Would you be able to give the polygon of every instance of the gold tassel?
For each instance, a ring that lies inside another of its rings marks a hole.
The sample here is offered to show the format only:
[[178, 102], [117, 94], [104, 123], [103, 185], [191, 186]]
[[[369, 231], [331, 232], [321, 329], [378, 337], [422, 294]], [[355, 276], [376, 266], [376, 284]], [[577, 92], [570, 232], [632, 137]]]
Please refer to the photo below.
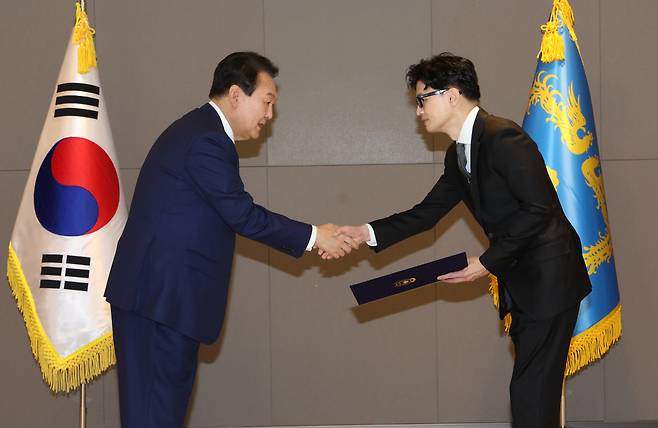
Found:
[[[621, 317], [621, 304], [618, 304], [611, 312], [585, 331], [576, 336], [572, 337], [568, 353], [565, 371], [565, 377], [571, 376], [587, 365], [602, 358], [608, 351], [621, 337], [622, 330]], [[489, 291], [491, 293], [494, 306], [498, 309], [499, 305], [499, 290], [497, 278], [493, 275], [489, 275], [490, 282]], [[504, 319], [505, 332], [509, 334], [512, 318], [509, 312]]]
[[622, 332], [621, 315], [621, 304], [618, 304], [610, 313], [585, 331], [572, 338], [570, 345], [565, 372], [565, 377], [575, 374], [577, 371], [591, 363], [602, 358], [608, 351], [621, 337]]
[[[490, 283], [489, 286], [489, 291], [492, 296], [493, 303], [496, 309], [500, 308], [499, 307], [499, 290], [497, 277], [491, 274], [489, 276]], [[509, 334], [510, 326], [511, 328], [512, 318], [511, 313], [507, 313], [503, 320], [505, 333]]]
[[80, 3], [76, 3], [76, 20], [74, 28], [74, 42], [78, 44], [78, 71], [80, 74], [84, 74], [97, 65], [96, 58], [96, 53], [93, 38], [95, 31], [94, 29], [90, 27], [86, 12], [82, 10]]
[[558, 31], [560, 24], [557, 22], [552, 22], [550, 21], [541, 27], [541, 29], [544, 34], [541, 43], [540, 52], [538, 55], [542, 62], [547, 63], [559, 60], [563, 60], [565, 58], [564, 45], [563, 41]]
[[46, 335], [37, 313], [35, 304], [30, 290], [17, 257], [10, 242], [8, 253], [7, 274], [11, 289], [24, 320], [33, 355], [40, 367], [43, 378], [53, 392], [68, 392], [77, 388], [82, 384], [86, 384], [115, 364], [116, 360], [112, 332], [99, 338], [65, 358], [61, 358]]
[[554, 0], [549, 21], [540, 27], [543, 34], [540, 50], [537, 56], [542, 62], [547, 63], [565, 59], [565, 49], [564, 42], [559, 32], [562, 27], [566, 27], [579, 52], [580, 50], [574, 28], [575, 19], [572, 8], [567, 0]]

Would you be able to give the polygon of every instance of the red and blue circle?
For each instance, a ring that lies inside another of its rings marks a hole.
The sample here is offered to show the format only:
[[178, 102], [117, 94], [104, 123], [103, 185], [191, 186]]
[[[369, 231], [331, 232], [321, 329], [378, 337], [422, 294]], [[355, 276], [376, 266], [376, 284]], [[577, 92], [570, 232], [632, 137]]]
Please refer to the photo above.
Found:
[[118, 208], [120, 193], [116, 169], [111, 159], [101, 147], [92, 141], [81, 137], [67, 137], [57, 142], [51, 149], [41, 164], [35, 183], [34, 196], [34, 205], [37, 218], [43, 227], [52, 233], [63, 236], [79, 236], [93, 233], [107, 224], [114, 216]]

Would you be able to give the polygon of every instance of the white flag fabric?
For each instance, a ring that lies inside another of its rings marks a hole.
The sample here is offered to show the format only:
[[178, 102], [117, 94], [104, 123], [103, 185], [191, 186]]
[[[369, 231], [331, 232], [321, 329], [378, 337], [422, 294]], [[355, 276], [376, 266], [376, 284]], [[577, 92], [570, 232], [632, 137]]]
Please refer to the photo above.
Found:
[[[53, 391], [69, 391], [89, 381], [115, 363], [110, 308], [103, 296], [116, 245], [126, 221], [126, 207], [118, 172], [117, 160], [97, 68], [93, 66], [82, 75], [78, 70], [78, 56], [80, 13], [78, 9], [78, 21], [68, 46], [33, 161], [9, 245], [8, 276], [11, 288], [24, 318], [33, 354], [40, 366], [44, 379]], [[94, 41], [83, 11], [82, 16], [87, 27], [87, 49]], [[89, 56], [89, 50], [80, 54]]]

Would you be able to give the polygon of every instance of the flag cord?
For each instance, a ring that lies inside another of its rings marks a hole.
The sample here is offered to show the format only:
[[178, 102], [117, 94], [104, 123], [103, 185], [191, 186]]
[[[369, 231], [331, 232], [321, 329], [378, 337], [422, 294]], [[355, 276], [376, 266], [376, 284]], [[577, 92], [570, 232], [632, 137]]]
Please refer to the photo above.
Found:
[[82, 0], [80, 3], [76, 2], [76, 20], [73, 35], [74, 41], [78, 46], [78, 72], [81, 74], [85, 74], [91, 69], [97, 66], [96, 54], [93, 37], [94, 37], [95, 31], [89, 24], [88, 17], [84, 8], [84, 1]]
[[564, 60], [565, 56], [565, 45], [559, 33], [566, 27], [571, 39], [575, 44], [578, 50], [580, 50], [574, 27], [574, 18], [573, 11], [567, 0], [554, 0], [550, 17], [547, 23], [540, 26], [543, 35], [540, 50], [536, 57], [546, 64], [557, 60]]

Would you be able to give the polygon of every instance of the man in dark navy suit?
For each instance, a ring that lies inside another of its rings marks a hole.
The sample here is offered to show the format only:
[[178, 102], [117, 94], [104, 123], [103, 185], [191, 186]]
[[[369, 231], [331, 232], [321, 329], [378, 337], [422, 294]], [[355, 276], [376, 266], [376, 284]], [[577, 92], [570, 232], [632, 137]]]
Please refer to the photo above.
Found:
[[438, 277], [442, 282], [457, 283], [472, 281], [493, 272], [498, 278], [500, 298], [500, 317], [512, 313], [511, 337], [515, 346], [515, 360], [510, 388], [513, 428], [557, 428], [559, 421], [560, 396], [567, 355], [581, 300], [592, 290], [583, 257], [580, 239], [564, 213], [536, 143], [514, 122], [488, 113], [479, 107], [480, 92], [476, 71], [470, 60], [446, 52], [412, 65], [408, 70], [407, 83], [415, 91], [417, 103], [416, 113], [428, 132], [445, 134], [455, 141], [446, 151], [443, 174], [424, 199], [408, 210], [358, 226], [347, 226], [338, 229], [379, 252], [406, 238], [431, 228], [460, 202], [464, 202], [489, 238], [490, 246], [478, 257], [470, 257], [467, 268]]
[[272, 118], [277, 89], [274, 80], [279, 70], [267, 58], [252, 52], [236, 52], [224, 58], [216, 68], [210, 95], [210, 102], [184, 115], [165, 130], [152, 147], [141, 169], [126, 226], [117, 247], [105, 294], [111, 305], [119, 384], [121, 421], [123, 428], [182, 427], [196, 370], [199, 343], [212, 343], [219, 335], [223, 321], [234, 250], [236, 233], [258, 241], [295, 257], [316, 248], [335, 257], [349, 253], [356, 244], [350, 237], [335, 235], [335, 225], [312, 226], [269, 211], [255, 203], [245, 190], [239, 174], [239, 163], [234, 141], [258, 138], [263, 127]]

